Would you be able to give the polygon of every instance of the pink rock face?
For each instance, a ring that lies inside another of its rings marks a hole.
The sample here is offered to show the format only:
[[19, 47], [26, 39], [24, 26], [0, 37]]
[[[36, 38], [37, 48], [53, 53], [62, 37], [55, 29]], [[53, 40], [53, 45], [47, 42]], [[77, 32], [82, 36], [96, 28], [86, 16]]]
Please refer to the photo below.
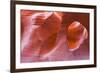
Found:
[[22, 52], [22, 60], [25, 56], [25, 58], [30, 57], [34, 54], [35, 55], [40, 56], [44, 55], [52, 50], [55, 45], [57, 34], [60, 30], [61, 26], [61, 13], [57, 12], [59, 13], [55, 12], [39, 12], [31, 14], [28, 12], [27, 11], [25, 15], [25, 13], [21, 16], [23, 17], [22, 20], [22, 42], [21, 46]]
[[33, 62], [50, 61], [61, 61], [68, 60], [72, 59], [73, 55], [72, 56], [72, 51], [79, 48], [79, 47], [84, 41], [87, 37], [87, 32], [86, 28], [80, 23], [81, 22], [75, 21], [68, 26], [68, 28], [66, 28], [62, 27], [63, 23], [63, 13], [59, 12], [48, 12], [42, 11], [26, 10], [21, 10], [21, 62]]

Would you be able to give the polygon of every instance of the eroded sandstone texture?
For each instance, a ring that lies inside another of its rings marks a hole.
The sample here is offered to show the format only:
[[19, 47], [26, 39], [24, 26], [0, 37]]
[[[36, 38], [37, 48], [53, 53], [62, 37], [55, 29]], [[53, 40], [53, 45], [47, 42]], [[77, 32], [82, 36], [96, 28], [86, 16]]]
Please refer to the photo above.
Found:
[[[68, 16], [68, 13], [58, 12], [47, 12], [43, 11], [27, 10], [21, 10], [21, 62], [33, 62], [50, 61], [58, 61], [71, 60], [75, 60], [76, 57], [78, 57], [78, 55], [74, 54], [73, 52], [77, 51], [79, 49], [83, 49], [79, 47], [82, 46], [86, 46], [85, 49], [89, 49], [90, 48], [86, 45], [82, 45], [84, 42], [84, 40], [88, 40], [88, 32], [86, 27], [82, 24], [80, 20], [75, 20], [68, 23], [67, 24], [66, 20], [74, 19], [71, 17], [76, 14], [70, 13]], [[88, 59], [88, 56], [89, 52], [87, 52], [87, 56], [83, 58], [84, 55], [83, 54], [80, 56], [79, 57], [79, 59]], [[89, 15], [85, 15], [87, 19], [88, 16]], [[86, 25], [90, 25], [88, 23], [88, 21]], [[79, 15], [81, 15], [80, 13]], [[79, 19], [78, 17], [77, 19]], [[80, 52], [82, 52], [81, 50]]]
[[67, 33], [66, 31], [67, 37], [67, 41], [68, 47], [70, 51], [73, 51], [79, 48], [82, 43], [83, 43], [85, 39], [87, 39], [88, 34], [86, 28], [79, 22], [75, 21], [69, 25], [68, 29], [66, 29]]

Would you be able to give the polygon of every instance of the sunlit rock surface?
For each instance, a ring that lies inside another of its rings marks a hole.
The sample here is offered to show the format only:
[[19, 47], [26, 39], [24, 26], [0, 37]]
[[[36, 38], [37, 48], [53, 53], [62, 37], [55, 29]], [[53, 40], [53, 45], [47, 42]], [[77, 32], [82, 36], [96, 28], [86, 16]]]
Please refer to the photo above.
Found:
[[69, 26], [67, 30], [66, 28], [67, 33], [66, 31], [67, 37], [67, 41], [68, 47], [70, 51], [73, 51], [79, 48], [82, 43], [83, 43], [86, 38], [87, 40], [88, 34], [88, 33], [86, 29], [80, 22], [76, 21], [72, 22]]

